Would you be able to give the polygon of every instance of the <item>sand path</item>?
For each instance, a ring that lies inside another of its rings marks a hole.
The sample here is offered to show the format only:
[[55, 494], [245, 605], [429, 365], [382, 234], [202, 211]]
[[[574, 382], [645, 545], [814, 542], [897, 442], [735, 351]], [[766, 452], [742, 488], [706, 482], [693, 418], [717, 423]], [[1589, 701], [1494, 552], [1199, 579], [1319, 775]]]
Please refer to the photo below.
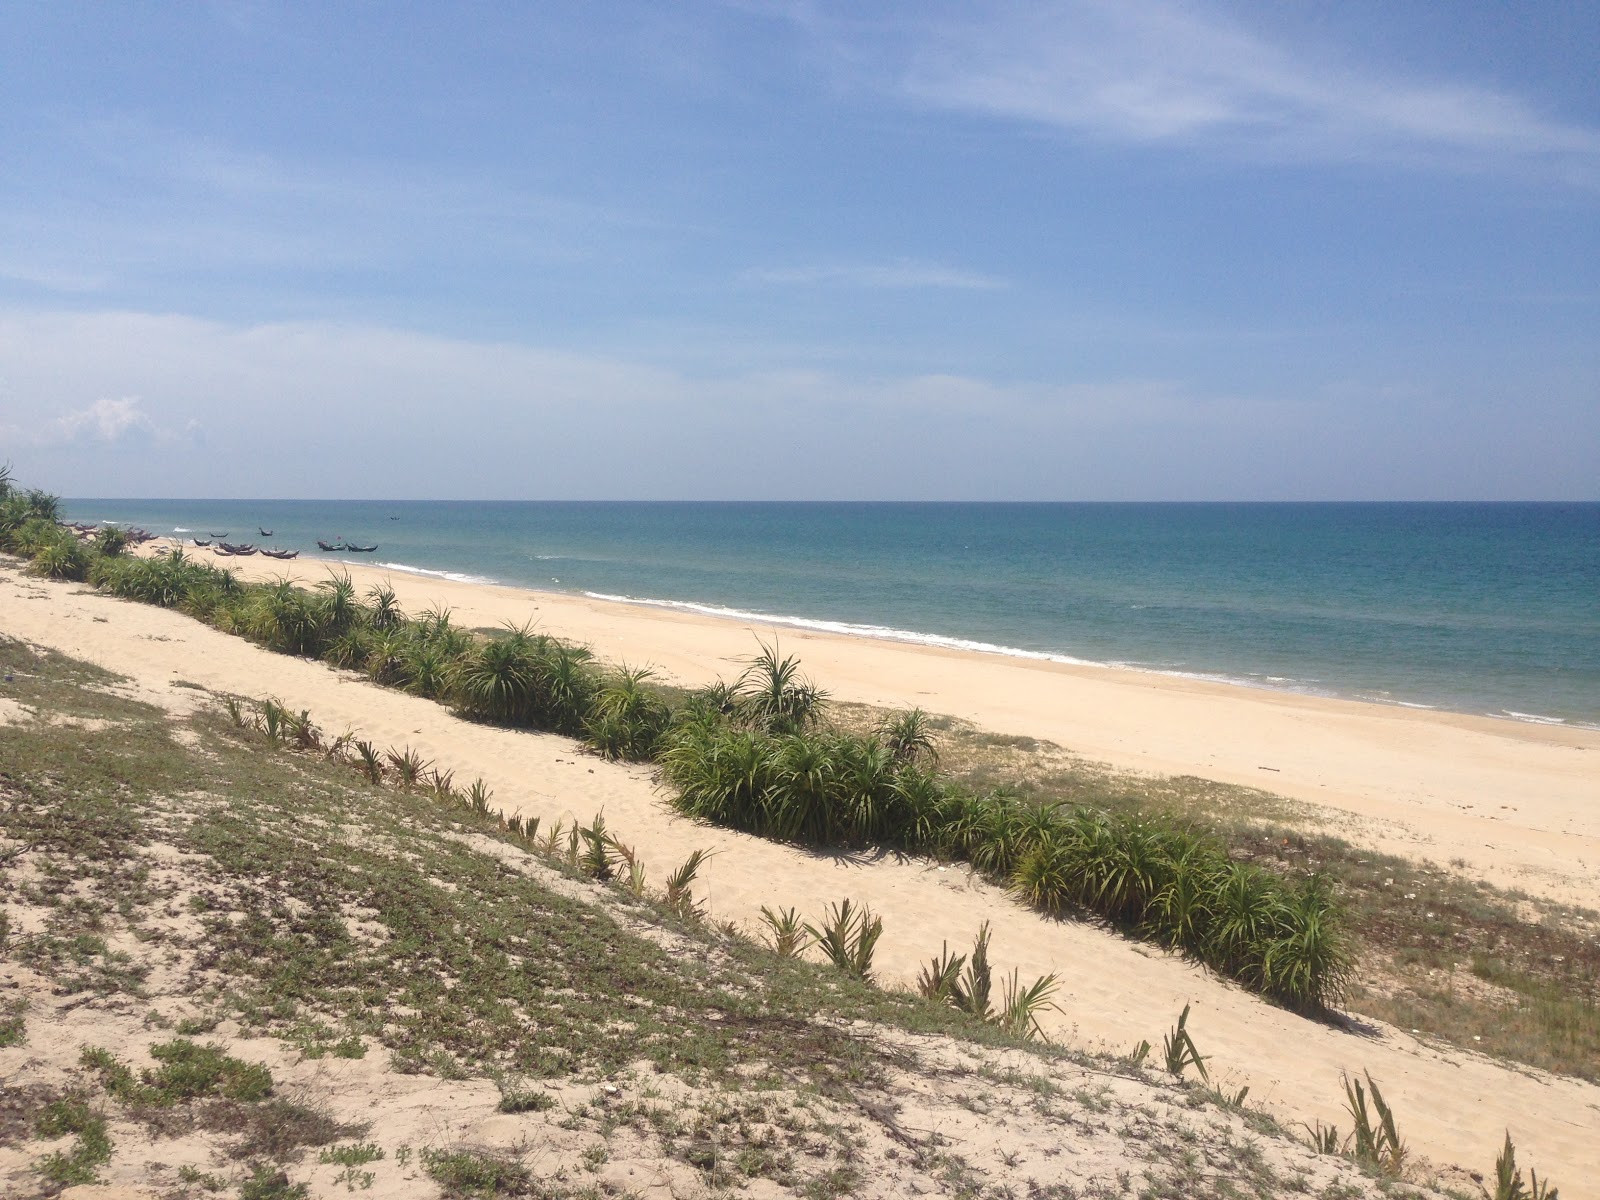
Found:
[[[383, 746], [412, 747], [464, 781], [482, 775], [508, 812], [586, 820], [603, 809], [609, 826], [642, 853], [655, 884], [693, 848], [714, 849], [704, 888], [712, 916], [752, 925], [761, 905], [794, 905], [813, 918], [830, 901], [847, 896], [870, 905], [886, 921], [877, 970], [882, 981], [908, 983], [945, 940], [963, 949], [984, 920], [995, 922], [994, 957], [999, 969], [1061, 975], [1060, 1009], [1045, 1022], [1058, 1039], [1125, 1050], [1144, 1037], [1156, 1043], [1185, 1003], [1192, 1003], [1191, 1030], [1223, 1086], [1243, 1086], [1284, 1121], [1343, 1120], [1339, 1073], [1369, 1069], [1389, 1098], [1414, 1149], [1437, 1162], [1485, 1170], [1508, 1127], [1527, 1161], [1551, 1172], [1567, 1196], [1597, 1195], [1588, 1181], [1600, 1179], [1600, 1088], [1429, 1045], [1391, 1027], [1345, 1032], [1287, 1014], [1181, 961], [1083, 925], [1042, 920], [960, 870], [920, 862], [818, 855], [684, 822], [663, 809], [647, 769], [603, 763], [557, 737], [497, 730], [457, 720], [444, 709], [314, 663], [269, 653], [174, 613], [93, 594], [80, 586], [41, 583], [0, 567], [0, 631], [128, 674], [148, 698], [183, 711], [197, 694], [175, 681], [257, 697], [272, 696], [309, 712], [332, 733], [350, 727]], [[658, 632], [658, 653], [647, 656], [590, 635], [598, 650], [638, 662], [651, 658], [676, 675], [728, 665], [749, 646], [747, 631], [715, 627], [686, 638], [682, 623], [624, 609], [625, 625], [648, 620]], [[857, 664], [861, 699], [891, 702], [924, 679], [886, 679]], [[848, 657], [821, 639], [797, 639], [811, 669], [842, 693], [828, 655]], [[1563, 741], [1493, 735], [1514, 751], [1579, 754]], [[964, 677], [958, 659], [930, 655], [925, 682]], [[1334, 741], [1309, 710], [1281, 701], [1314, 741]], [[957, 710], [1004, 729], [1005, 712], [981, 709], [981, 697], [967, 696]], [[554, 631], [585, 636], [557, 618], [543, 596], [537, 616]], [[1438, 737], [1477, 731], [1435, 720]], [[448, 593], [459, 618], [478, 613]], [[1278, 762], [1307, 761], [1284, 745]], [[1050, 736], [1035, 723], [1017, 728]], [[1158, 704], [1171, 689], [1154, 686]], [[434, 599], [447, 594], [428, 581]]]

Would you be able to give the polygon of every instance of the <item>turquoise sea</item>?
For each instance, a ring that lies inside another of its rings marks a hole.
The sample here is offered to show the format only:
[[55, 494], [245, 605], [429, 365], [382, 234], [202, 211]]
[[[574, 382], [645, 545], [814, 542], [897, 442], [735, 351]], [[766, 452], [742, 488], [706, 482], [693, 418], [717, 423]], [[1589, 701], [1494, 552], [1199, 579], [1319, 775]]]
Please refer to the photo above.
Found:
[[[205, 501], [77, 499], [63, 504], [69, 519], [135, 524], [158, 534], [205, 537], [212, 532], [301, 551], [305, 558], [370, 563], [401, 571], [572, 592], [899, 640], [965, 646], [996, 653], [1131, 666], [1294, 691], [1600, 727], [1600, 503], [1217, 503], [1173, 504]], [[372, 555], [320, 554], [314, 540], [342, 538], [379, 547]]]

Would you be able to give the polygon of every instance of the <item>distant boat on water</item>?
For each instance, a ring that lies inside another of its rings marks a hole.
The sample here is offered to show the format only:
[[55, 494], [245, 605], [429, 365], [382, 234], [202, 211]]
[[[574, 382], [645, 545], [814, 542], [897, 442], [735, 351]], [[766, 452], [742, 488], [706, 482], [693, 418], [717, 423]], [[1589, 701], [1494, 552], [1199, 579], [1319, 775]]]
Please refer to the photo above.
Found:
[[260, 536], [267, 537], [273, 536], [273, 531], [268, 529], [262, 528], [258, 526], [258, 531]]

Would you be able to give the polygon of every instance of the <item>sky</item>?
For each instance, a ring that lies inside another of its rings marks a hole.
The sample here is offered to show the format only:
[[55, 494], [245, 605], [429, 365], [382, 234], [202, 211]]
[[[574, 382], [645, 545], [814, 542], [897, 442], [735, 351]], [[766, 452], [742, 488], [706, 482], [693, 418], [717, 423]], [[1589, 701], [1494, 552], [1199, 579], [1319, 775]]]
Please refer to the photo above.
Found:
[[19, 0], [0, 7], [0, 455], [19, 481], [67, 496], [542, 499], [966, 499], [1065, 500], [1600, 499], [1600, 3], [1350, 0], [1337, 4], [1083, 0], [946, 4], [749, 0], [661, 3], [71, 3]]

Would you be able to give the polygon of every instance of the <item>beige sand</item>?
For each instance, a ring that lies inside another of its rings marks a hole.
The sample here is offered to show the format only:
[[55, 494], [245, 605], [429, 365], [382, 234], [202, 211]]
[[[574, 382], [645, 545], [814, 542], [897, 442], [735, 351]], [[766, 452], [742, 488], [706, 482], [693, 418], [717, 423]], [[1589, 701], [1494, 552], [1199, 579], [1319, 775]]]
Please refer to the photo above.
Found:
[[[382, 745], [412, 746], [466, 780], [481, 775], [508, 811], [586, 819], [597, 811], [647, 858], [655, 881], [695, 847], [715, 849], [706, 891], [713, 915], [750, 925], [762, 904], [797, 905], [809, 916], [844, 895], [866, 902], [886, 920], [878, 971], [886, 982], [906, 982], [943, 941], [967, 944], [983, 920], [994, 920], [997, 967], [1062, 975], [1061, 1011], [1047, 1021], [1055, 1038], [1122, 1049], [1160, 1036], [1186, 1002], [1194, 1004], [1189, 1026], [1225, 1086], [1242, 1086], [1285, 1121], [1341, 1120], [1339, 1071], [1370, 1070], [1389, 1097], [1415, 1150], [1436, 1161], [1485, 1170], [1509, 1127], [1526, 1161], [1550, 1172], [1569, 1197], [1600, 1194], [1600, 1088], [1433, 1046], [1388, 1027], [1347, 1033], [1289, 1015], [1183, 962], [1081, 925], [1043, 920], [960, 871], [917, 862], [819, 856], [682, 821], [663, 809], [646, 768], [605, 765], [558, 738], [496, 730], [459, 721], [434, 704], [388, 691], [317, 664], [270, 654], [175, 614], [94, 595], [77, 586], [38, 583], [0, 570], [0, 631], [128, 673], [151, 695], [171, 697], [174, 680], [304, 707], [335, 733], [349, 726]], [[1289, 697], [1122, 672], [1071, 669], [795, 632], [782, 635], [815, 676], [842, 698], [955, 713], [994, 729], [1052, 738], [1087, 756], [1137, 769], [1186, 772], [1260, 785], [1258, 767], [1272, 765], [1274, 789], [1371, 818], [1373, 842], [1443, 860], [1460, 855], [1488, 875], [1556, 896], [1593, 898], [1597, 817], [1585, 807], [1600, 793], [1585, 733]], [[408, 611], [443, 603], [466, 625], [533, 619], [552, 632], [588, 642], [605, 657], [651, 664], [684, 683], [732, 673], [754, 644], [751, 629], [714, 619], [392, 575]], [[249, 562], [249, 574], [276, 574], [284, 564]], [[295, 564], [309, 580], [323, 576], [322, 564]], [[383, 572], [356, 571], [363, 588]]]

